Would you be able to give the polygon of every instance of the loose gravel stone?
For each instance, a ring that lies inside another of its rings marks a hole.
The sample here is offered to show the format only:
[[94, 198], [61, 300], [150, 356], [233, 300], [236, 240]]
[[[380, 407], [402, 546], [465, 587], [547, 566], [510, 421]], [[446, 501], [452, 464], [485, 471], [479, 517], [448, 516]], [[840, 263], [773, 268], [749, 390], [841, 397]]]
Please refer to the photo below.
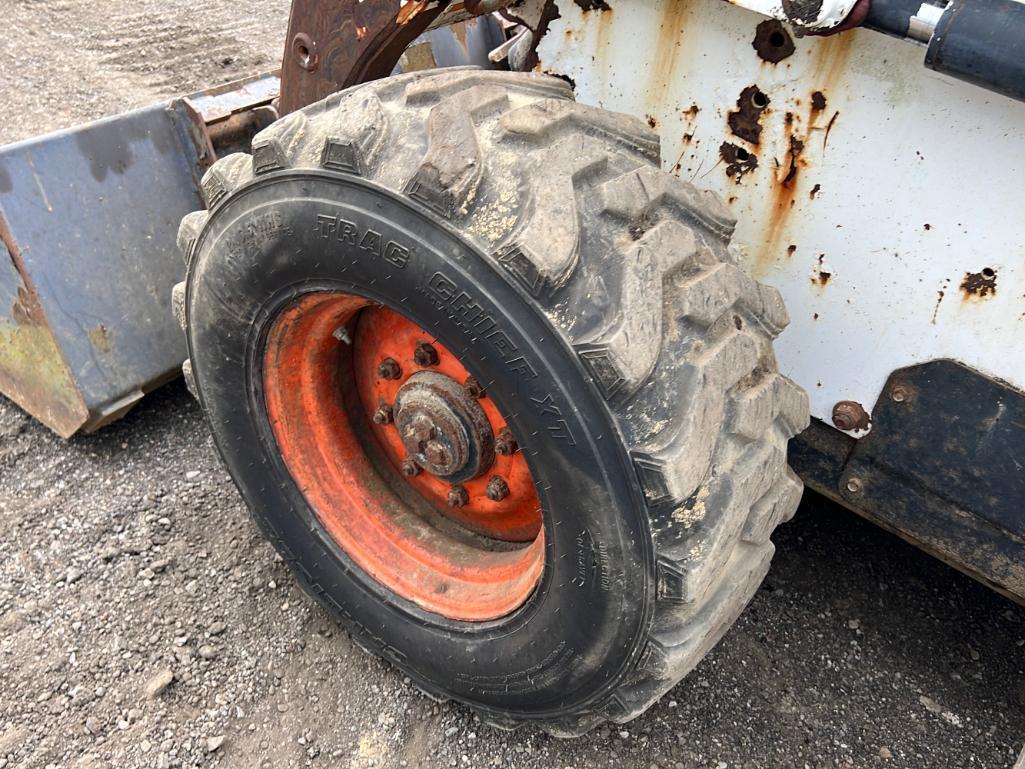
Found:
[[175, 677], [173, 672], [169, 669], [165, 668], [152, 675], [147, 681], [144, 687], [144, 694], [149, 699], [153, 699], [161, 695], [173, 682]]

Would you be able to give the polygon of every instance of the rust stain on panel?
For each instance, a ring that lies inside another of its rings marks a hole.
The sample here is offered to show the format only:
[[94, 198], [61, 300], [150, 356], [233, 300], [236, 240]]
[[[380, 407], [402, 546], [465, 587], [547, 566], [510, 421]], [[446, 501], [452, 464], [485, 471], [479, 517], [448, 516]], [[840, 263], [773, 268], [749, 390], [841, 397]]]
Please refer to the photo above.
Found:
[[752, 45], [759, 57], [764, 61], [775, 64], [793, 55], [796, 49], [792, 38], [788, 30], [780, 21], [773, 19], [768, 19], [759, 23], [756, 28], [755, 35]]
[[950, 282], [950, 278], [944, 280], [941, 288], [937, 292], [937, 300], [932, 315], [931, 322], [934, 326], [937, 321], [938, 313], [941, 305], [945, 297]]
[[729, 142], [723, 142], [720, 148], [720, 157], [726, 165], [726, 174], [735, 182], [740, 182], [744, 175], [754, 170], [759, 165], [757, 156], [749, 152], [744, 148]]
[[673, 82], [681, 49], [684, 45], [684, 37], [688, 18], [692, 10], [687, 0], [668, 0], [653, 49], [651, 73], [648, 84], [649, 103], [662, 96], [666, 85]]
[[738, 137], [752, 144], [759, 145], [762, 128], [761, 121], [763, 114], [768, 113], [769, 97], [756, 85], [749, 85], [743, 89], [736, 103], [736, 109], [730, 112], [728, 116], [728, 124], [732, 133]]
[[[760, 250], [754, 255], [753, 268], [756, 276], [763, 277], [792, 241], [790, 221], [793, 212], [801, 209], [798, 203], [804, 201], [802, 178], [804, 169], [811, 167], [812, 159], [809, 152], [813, 136], [822, 133], [824, 150], [830, 132], [838, 121], [839, 110], [835, 110], [826, 125], [822, 125], [830, 100], [829, 95], [843, 83], [852, 48], [853, 40], [850, 34], [816, 39], [808, 53], [809, 59], [808, 70], [816, 87], [810, 94], [806, 122], [802, 125], [802, 112], [798, 113], [802, 100], [796, 99], [787, 106], [792, 108], [784, 113], [780, 142], [774, 150], [781, 154], [770, 161], [773, 172], [766, 195], [765, 234]], [[820, 188], [808, 193], [808, 199], [813, 198]], [[827, 279], [816, 281], [818, 285], [826, 285]], [[783, 112], [783, 107], [777, 107], [777, 114]], [[763, 155], [763, 166], [769, 165]]]
[[820, 254], [817, 260], [817, 264], [813, 270], [811, 278], [812, 283], [820, 287], [824, 287], [829, 283], [833, 276], [832, 272], [825, 266], [825, 254]]
[[997, 286], [997, 272], [988, 266], [979, 272], [966, 272], [960, 287], [963, 301], [979, 301], [995, 295]]

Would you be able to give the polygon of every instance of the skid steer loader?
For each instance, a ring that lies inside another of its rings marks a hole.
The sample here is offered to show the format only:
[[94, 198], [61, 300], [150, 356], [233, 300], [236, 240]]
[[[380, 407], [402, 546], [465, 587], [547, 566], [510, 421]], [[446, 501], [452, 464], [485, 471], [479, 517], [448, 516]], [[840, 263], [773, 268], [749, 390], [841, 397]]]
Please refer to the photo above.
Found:
[[[499, 728], [533, 722], [560, 736], [636, 717], [698, 663], [748, 603], [770, 565], [773, 529], [794, 514], [805, 483], [1019, 601], [1025, 596], [1025, 344], [1025, 243], [1021, 231], [1025, 80], [1025, 4], [1009, 0], [431, 0], [294, 0], [281, 72], [0, 150], [1, 262], [0, 387], [63, 436], [103, 426], [180, 369], [208, 418], [216, 446], [258, 524], [304, 586], [363, 646], [392, 663], [432, 696], [460, 700]], [[47, 197], [38, 176], [70, 179]], [[185, 263], [167, 258], [176, 241]]]

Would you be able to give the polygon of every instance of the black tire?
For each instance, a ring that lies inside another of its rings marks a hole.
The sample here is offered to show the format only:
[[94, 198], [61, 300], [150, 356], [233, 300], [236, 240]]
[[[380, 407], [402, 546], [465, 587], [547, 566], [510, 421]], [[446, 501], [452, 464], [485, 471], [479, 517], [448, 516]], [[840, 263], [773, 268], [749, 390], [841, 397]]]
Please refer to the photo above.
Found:
[[[255, 518], [306, 589], [348, 628], [355, 640], [396, 665], [433, 696], [458, 699], [500, 727], [533, 720], [557, 735], [576, 735], [605, 720], [624, 722], [641, 713], [697, 664], [747, 604], [769, 567], [772, 529], [793, 514], [803, 489], [786, 464], [786, 441], [808, 423], [807, 396], [778, 372], [770, 343], [789, 321], [780, 296], [739, 269], [727, 246], [735, 222], [722, 201], [658, 170], [659, 138], [637, 119], [574, 103], [569, 86], [546, 76], [459, 69], [402, 76], [357, 87], [278, 121], [255, 139], [253, 156], [233, 155], [216, 162], [202, 181], [210, 211], [187, 216], [178, 239], [189, 266], [187, 286], [177, 286], [175, 306], [188, 336], [187, 375], [208, 416], [217, 446]], [[277, 455], [261, 405], [259, 343], [278, 307], [302, 292], [340, 286], [401, 310], [456, 352], [507, 414], [528, 455], [544, 508], [547, 554], [542, 584], [511, 617], [477, 626], [429, 615], [390, 593], [354, 567], [323, 531]], [[316, 216], [341, 217], [396, 243], [401, 258], [372, 257], [317, 230]]]

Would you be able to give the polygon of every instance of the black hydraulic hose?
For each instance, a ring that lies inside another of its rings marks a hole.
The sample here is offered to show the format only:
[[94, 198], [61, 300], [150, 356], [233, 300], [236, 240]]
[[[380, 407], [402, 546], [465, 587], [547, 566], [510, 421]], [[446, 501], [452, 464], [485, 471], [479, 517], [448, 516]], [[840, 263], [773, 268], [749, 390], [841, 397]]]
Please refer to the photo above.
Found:
[[902, 39], [908, 37], [909, 26], [911, 17], [917, 13], [922, 4], [922, 0], [871, 0], [867, 17], [863, 22], [863, 26]]
[[863, 26], [899, 38], [915, 40], [928, 45], [924, 66], [934, 70], [1015, 99], [1025, 101], [1025, 3], [1014, 0], [871, 0]]
[[927, 67], [1019, 100], [1025, 100], [1025, 4], [1011, 0], [951, 0], [936, 26], [929, 44], [925, 61]]

